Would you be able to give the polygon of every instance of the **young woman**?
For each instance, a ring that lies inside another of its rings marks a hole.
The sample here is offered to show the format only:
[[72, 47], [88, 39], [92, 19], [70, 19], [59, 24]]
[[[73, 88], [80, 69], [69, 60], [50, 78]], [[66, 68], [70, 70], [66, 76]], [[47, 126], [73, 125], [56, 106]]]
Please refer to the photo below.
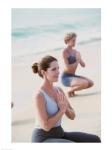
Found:
[[74, 45], [75, 47], [76, 39], [76, 34], [74, 33], [67, 33], [65, 36], [64, 40], [66, 45], [68, 46], [63, 50], [63, 57], [65, 66], [64, 71], [61, 78], [62, 80], [63, 85], [66, 86], [71, 87], [69, 91], [68, 92], [68, 96], [71, 97], [75, 95], [75, 91], [79, 91], [80, 90], [89, 88], [93, 86], [93, 81], [92, 81], [89, 79], [83, 76], [76, 75], [76, 71], [79, 63], [82, 67], [85, 67], [85, 62], [82, 60], [81, 55], [77, 50], [73, 49]]
[[64, 114], [70, 119], [73, 120], [75, 117], [75, 113], [73, 109], [67, 99], [62, 89], [53, 85], [54, 83], [58, 81], [59, 72], [59, 68], [58, 64], [57, 59], [51, 56], [46, 56], [42, 58], [42, 60], [38, 63], [34, 63], [32, 67], [34, 73], [36, 73], [41, 77], [43, 78], [43, 83], [40, 87], [40, 88], [39, 92], [38, 90], [35, 96], [35, 104], [39, 120], [40, 124], [38, 127], [36, 126], [32, 134], [32, 142], [100, 142], [100, 138], [98, 136], [85, 133], [77, 132], [65, 132], [61, 126], [61, 120]]

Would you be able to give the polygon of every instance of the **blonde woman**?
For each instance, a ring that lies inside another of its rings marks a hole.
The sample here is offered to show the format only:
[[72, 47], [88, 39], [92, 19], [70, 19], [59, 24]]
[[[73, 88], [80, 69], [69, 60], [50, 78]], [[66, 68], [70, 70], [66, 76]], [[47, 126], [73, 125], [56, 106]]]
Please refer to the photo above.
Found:
[[63, 51], [63, 57], [65, 66], [64, 69], [63, 73], [61, 77], [62, 82], [64, 86], [70, 87], [70, 90], [68, 92], [68, 96], [71, 97], [75, 95], [75, 91], [79, 91], [80, 90], [89, 88], [93, 86], [93, 81], [87, 78], [87, 77], [76, 75], [76, 72], [78, 65], [82, 65], [80, 66], [85, 67], [85, 63], [82, 58], [80, 53], [74, 48], [76, 43], [76, 39], [77, 35], [74, 33], [67, 33], [64, 38], [64, 41], [67, 46]]

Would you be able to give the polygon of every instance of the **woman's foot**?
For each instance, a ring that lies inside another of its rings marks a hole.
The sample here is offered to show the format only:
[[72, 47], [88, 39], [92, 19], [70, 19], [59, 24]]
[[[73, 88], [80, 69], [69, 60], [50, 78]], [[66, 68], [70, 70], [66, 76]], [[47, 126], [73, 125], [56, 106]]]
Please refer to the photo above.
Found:
[[68, 93], [68, 97], [74, 97], [75, 96], [75, 92], [73, 91], [69, 91]]

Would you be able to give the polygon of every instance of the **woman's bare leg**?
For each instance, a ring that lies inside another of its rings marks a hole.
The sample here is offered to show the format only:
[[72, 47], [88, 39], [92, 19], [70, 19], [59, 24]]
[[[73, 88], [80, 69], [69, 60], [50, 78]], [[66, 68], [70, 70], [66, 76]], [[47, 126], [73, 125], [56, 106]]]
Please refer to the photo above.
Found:
[[83, 89], [85, 89], [89, 87], [89, 83], [86, 79], [75, 77], [73, 81], [71, 83], [71, 88], [68, 92], [68, 96], [70, 97], [75, 96], [75, 91], [79, 91]]
[[94, 82], [86, 77], [82, 76], [80, 76], [81, 78], [87, 80], [89, 84], [88, 87], [89, 88], [93, 86], [94, 84]]

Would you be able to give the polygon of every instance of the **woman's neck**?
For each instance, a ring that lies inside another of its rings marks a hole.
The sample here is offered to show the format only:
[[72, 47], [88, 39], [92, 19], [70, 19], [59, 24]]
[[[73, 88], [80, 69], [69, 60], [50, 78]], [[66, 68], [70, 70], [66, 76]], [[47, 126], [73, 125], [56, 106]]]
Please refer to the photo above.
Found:
[[68, 45], [67, 47], [68, 51], [72, 51], [73, 49], [73, 47]]
[[49, 89], [53, 89], [53, 83], [47, 80], [46, 79], [43, 83], [43, 88], [51, 90]]

